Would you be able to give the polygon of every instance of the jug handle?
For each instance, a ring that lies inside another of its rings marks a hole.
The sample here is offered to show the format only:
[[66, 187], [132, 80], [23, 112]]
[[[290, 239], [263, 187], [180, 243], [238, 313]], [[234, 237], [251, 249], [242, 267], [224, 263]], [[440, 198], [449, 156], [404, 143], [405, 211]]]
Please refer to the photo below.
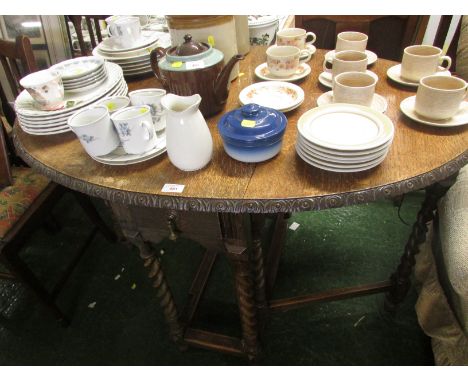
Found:
[[153, 72], [158, 81], [161, 83], [164, 88], [166, 88], [166, 84], [164, 80], [162, 79], [159, 68], [158, 63], [158, 59], [162, 58], [165, 54], [167, 50], [161, 47], [156, 47], [158, 48], [153, 49], [150, 54], [150, 61]]

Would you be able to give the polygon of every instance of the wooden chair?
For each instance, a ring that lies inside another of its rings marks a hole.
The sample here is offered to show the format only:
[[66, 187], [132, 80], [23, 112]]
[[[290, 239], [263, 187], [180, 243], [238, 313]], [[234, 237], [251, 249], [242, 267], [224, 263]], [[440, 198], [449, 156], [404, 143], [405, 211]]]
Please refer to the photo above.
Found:
[[446, 55], [450, 56], [452, 60], [452, 65], [449, 71], [456, 72], [456, 65], [457, 47], [460, 36], [461, 23], [462, 19], [461, 16], [457, 25], [454, 36], [447, 47], [444, 46], [451, 23], [454, 16], [445, 15], [441, 17], [441, 18], [436, 34], [433, 45], [438, 47], [442, 49], [447, 48]]
[[367, 49], [376, 53], [378, 57], [397, 61], [401, 61], [402, 54], [405, 47], [414, 44], [418, 44], [422, 42], [429, 18], [429, 16], [404, 16], [400, 15], [388, 16], [360, 16], [356, 15], [350, 16], [319, 16], [301, 15], [295, 17], [295, 26], [301, 28], [314, 32], [317, 36], [317, 40], [314, 44], [319, 48], [326, 49], [334, 49], [336, 42], [336, 35], [341, 32], [346, 31], [357, 31], [366, 33], [369, 37]]
[[[115, 241], [115, 234], [108, 228], [95, 209], [90, 198], [82, 194], [67, 189], [36, 173], [25, 165], [15, 154], [13, 145], [8, 136], [6, 128], [0, 120], [0, 217], [0, 261], [12, 274], [0, 273], [0, 277], [17, 278], [21, 281], [38, 296], [40, 301], [54, 313], [56, 317], [65, 323], [69, 322], [56, 305], [54, 301], [98, 228], [109, 241]], [[96, 227], [86, 242], [80, 247], [77, 255], [51, 293], [47, 292], [25, 263], [19, 258], [18, 253], [21, 246], [37, 226], [43, 226], [52, 208], [66, 192], [72, 192], [84, 211]], [[19, 79], [24, 75], [37, 69], [35, 64], [31, 46], [28, 38], [24, 36], [18, 36], [15, 42], [0, 40], [0, 60], [5, 70], [13, 94], [20, 92]], [[6, 94], [0, 85], [2, 97]], [[4, 107], [9, 105], [5, 102]]]
[[88, 48], [84, 38], [82, 26], [82, 20], [84, 16], [89, 35], [92, 48], [96, 47], [98, 43], [102, 41], [101, 27], [100, 27], [99, 21], [104, 19], [110, 16], [104, 15], [89, 15], [83, 16], [79, 15], [66, 15], [65, 19], [67, 27], [67, 32], [69, 40], [72, 56], [73, 57], [77, 56], [75, 50], [73, 46], [71, 32], [69, 26], [68, 21], [72, 22], [77, 35], [78, 41], [80, 48], [80, 56], [92, 55], [92, 51]]

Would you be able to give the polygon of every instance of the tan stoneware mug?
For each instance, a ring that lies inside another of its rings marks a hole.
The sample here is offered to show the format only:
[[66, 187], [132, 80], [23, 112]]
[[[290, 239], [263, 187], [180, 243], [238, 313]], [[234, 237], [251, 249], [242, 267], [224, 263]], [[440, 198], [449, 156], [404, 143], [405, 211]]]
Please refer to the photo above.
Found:
[[[338, 52], [330, 58], [324, 60], [323, 64], [323, 68], [324, 72], [331, 74], [332, 78], [341, 73], [350, 71], [365, 72], [367, 68], [368, 61], [367, 56], [364, 52], [356, 51], [342, 51]], [[331, 69], [327, 68], [327, 63], [330, 63], [332, 67]]]
[[434, 75], [423, 77], [420, 81], [416, 95], [415, 104], [415, 112], [420, 115], [427, 118], [437, 120], [447, 119], [453, 117], [458, 111], [467, 94], [467, 83], [461, 78]]
[[356, 104], [366, 106], [371, 106], [375, 92], [377, 80], [375, 77], [367, 73], [357, 72], [345, 72], [337, 75], [334, 80], [333, 87], [333, 103], [343, 103]]
[[350, 31], [346, 31], [338, 34], [336, 44], [335, 51], [338, 52], [346, 50], [353, 50], [358, 51], [365, 52], [367, 46], [368, 38], [366, 34], [360, 32]]
[[302, 50], [294, 46], [280, 46], [276, 45], [268, 48], [266, 52], [268, 69], [272, 75], [279, 77], [290, 77], [296, 72], [301, 62], [304, 62], [310, 60], [311, 54], [306, 50]]
[[[451, 65], [451, 58], [448, 56], [443, 56], [441, 48], [429, 45], [415, 45], [404, 48], [404, 51], [401, 66], [401, 77], [407, 80], [418, 82], [423, 77], [432, 75], [439, 71], [447, 71]], [[445, 60], [447, 64], [446, 67], [439, 67]]]

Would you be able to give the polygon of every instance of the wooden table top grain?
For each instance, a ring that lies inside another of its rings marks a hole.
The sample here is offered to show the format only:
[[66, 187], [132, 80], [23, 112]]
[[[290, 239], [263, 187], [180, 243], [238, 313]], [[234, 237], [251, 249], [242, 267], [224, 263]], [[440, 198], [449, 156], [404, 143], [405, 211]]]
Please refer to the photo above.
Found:
[[[27, 163], [60, 184], [94, 196], [129, 204], [197, 211], [252, 212], [289, 212], [328, 208], [372, 201], [422, 188], [446, 178], [455, 173], [468, 162], [468, 126], [453, 128], [439, 128], [423, 125], [410, 120], [400, 112], [399, 105], [402, 100], [415, 94], [415, 89], [401, 86], [387, 78], [386, 71], [396, 62], [380, 59], [369, 68], [380, 77], [375, 92], [385, 97], [388, 103], [387, 115], [395, 124], [395, 137], [387, 158], [378, 167], [358, 173], [332, 173], [312, 167], [300, 159], [295, 151], [297, 121], [304, 112], [315, 107], [317, 98], [329, 89], [322, 86], [318, 81], [325, 51], [317, 50], [308, 63], [312, 70], [310, 75], [297, 84], [305, 91], [305, 101], [296, 109], [287, 113], [288, 123], [281, 152], [274, 158], [258, 164], [245, 164], [230, 158], [224, 151], [221, 137], [217, 129], [217, 122], [224, 113], [239, 107], [238, 95], [242, 89], [258, 80], [254, 73], [255, 68], [265, 61], [265, 47], [252, 47], [251, 51], [240, 64], [240, 75], [231, 85], [228, 99], [223, 112], [207, 120], [213, 138], [214, 148], [213, 158], [205, 168], [194, 172], [182, 172], [170, 163], [166, 154], [143, 163], [127, 166], [110, 166], [98, 163], [86, 154], [78, 140], [72, 132], [53, 136], [35, 136], [25, 133], [16, 125], [14, 138], [17, 149]], [[130, 90], [161, 86], [154, 77], [131, 81], [127, 80]], [[167, 183], [186, 185], [182, 194], [161, 193], [161, 188]]]

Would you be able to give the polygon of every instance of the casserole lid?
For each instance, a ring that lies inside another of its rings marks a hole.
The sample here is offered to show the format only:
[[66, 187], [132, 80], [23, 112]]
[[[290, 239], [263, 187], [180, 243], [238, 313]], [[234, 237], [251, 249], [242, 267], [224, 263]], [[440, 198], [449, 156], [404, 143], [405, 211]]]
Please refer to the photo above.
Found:
[[225, 141], [234, 144], [246, 146], [259, 146], [272, 143], [280, 139], [284, 133], [287, 123], [287, 118], [282, 112], [253, 103], [245, 105], [238, 109], [233, 110], [223, 115], [218, 123], [218, 128], [221, 135]]

